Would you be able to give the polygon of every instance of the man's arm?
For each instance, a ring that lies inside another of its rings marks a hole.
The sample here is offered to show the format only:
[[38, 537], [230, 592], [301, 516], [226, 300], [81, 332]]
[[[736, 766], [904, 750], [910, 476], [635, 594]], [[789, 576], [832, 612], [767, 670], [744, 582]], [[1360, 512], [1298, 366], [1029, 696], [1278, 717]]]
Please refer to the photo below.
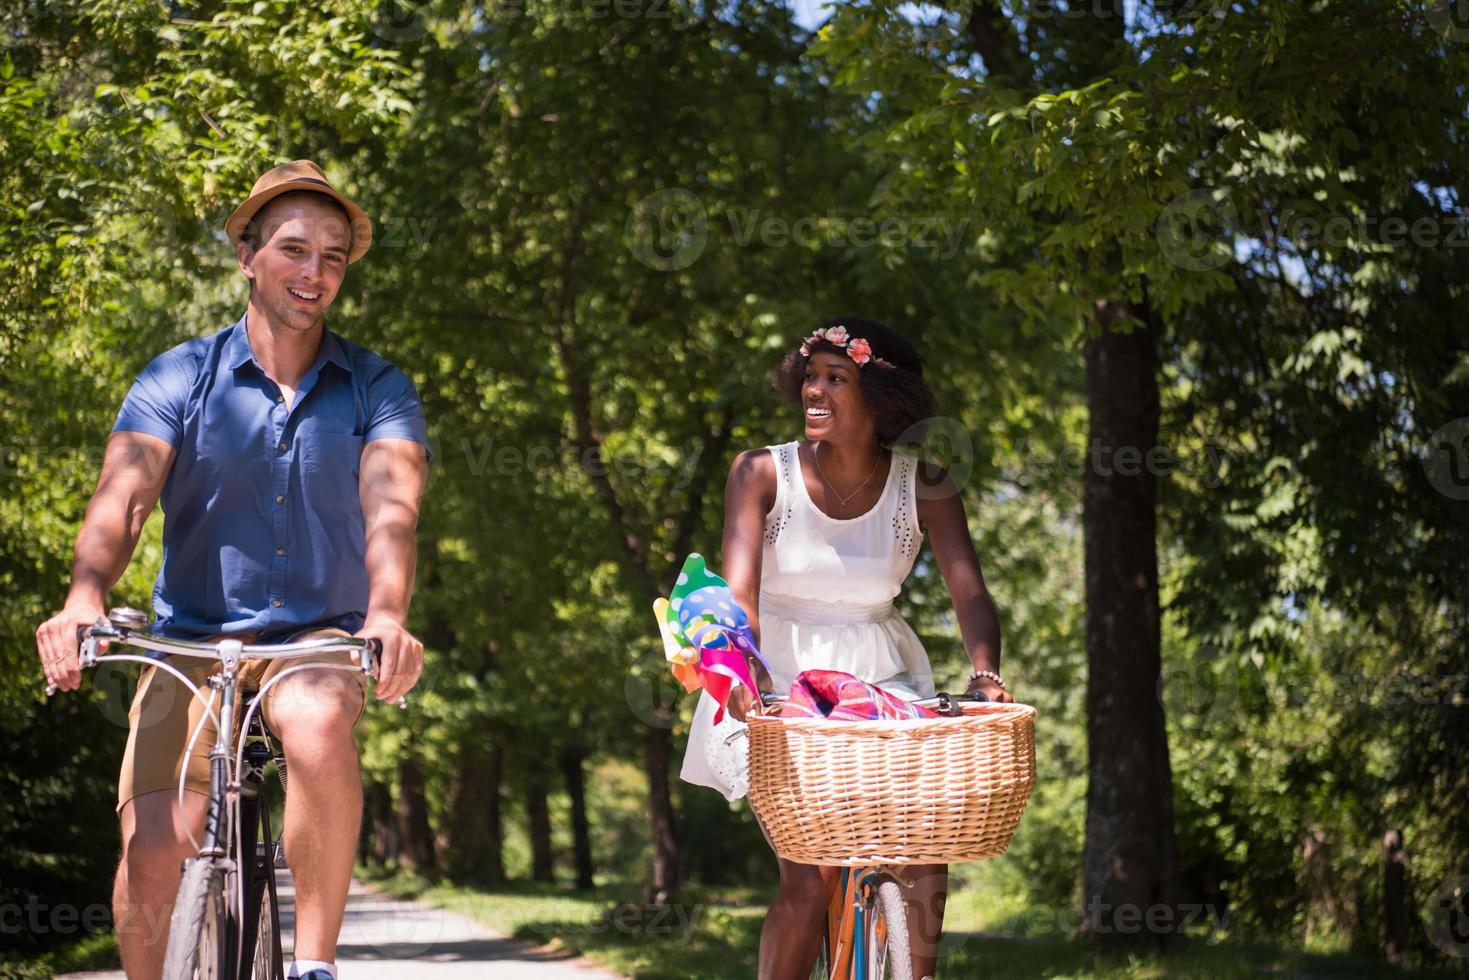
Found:
[[395, 700], [414, 687], [423, 668], [423, 645], [405, 629], [416, 569], [416, 528], [427, 475], [427, 458], [423, 447], [412, 439], [382, 438], [366, 443], [360, 460], [359, 493], [365, 525], [366, 565], [369, 582], [369, 598], [364, 626], [356, 635], [381, 639], [383, 646], [375, 693], [380, 700]]
[[77, 627], [93, 625], [105, 612], [106, 597], [126, 569], [145, 524], [159, 498], [176, 453], [165, 439], [139, 432], [117, 430], [108, 440], [98, 485], [89, 502], [75, 546], [70, 589], [63, 609], [37, 629], [37, 648], [48, 683], [62, 690], [74, 690], [79, 684]]

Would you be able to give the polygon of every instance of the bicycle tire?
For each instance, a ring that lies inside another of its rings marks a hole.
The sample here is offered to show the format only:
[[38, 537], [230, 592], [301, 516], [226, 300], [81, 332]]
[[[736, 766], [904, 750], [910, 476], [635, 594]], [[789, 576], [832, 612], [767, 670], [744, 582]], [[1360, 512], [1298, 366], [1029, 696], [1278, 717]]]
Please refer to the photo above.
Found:
[[256, 795], [241, 803], [242, 838], [240, 842], [246, 852], [253, 854], [253, 860], [241, 864], [244, 898], [243, 919], [240, 923], [239, 944], [236, 948], [244, 980], [283, 980], [284, 976], [279, 930], [277, 886], [275, 868], [276, 843], [272, 838], [266, 801]]
[[831, 980], [831, 965], [829, 960], [828, 941], [824, 938], [818, 950], [818, 954], [810, 975], [810, 980]]
[[279, 937], [275, 930], [275, 902], [272, 888], [268, 887], [262, 891], [255, 936], [253, 958], [250, 975], [253, 980], [274, 980], [280, 973], [278, 966], [278, 949]]
[[[873, 948], [868, 959], [873, 968], [870, 975], [876, 980], [913, 980], [910, 942], [905, 903], [902, 894], [901, 886], [896, 880], [888, 879], [878, 883], [873, 909], [873, 921], [867, 933], [874, 948], [881, 941], [885, 949]], [[879, 939], [885, 931], [885, 942]]]
[[171, 918], [163, 972], [163, 980], [224, 980], [232, 975], [227, 939], [229, 929], [224, 886], [225, 872], [213, 858], [194, 858], [186, 861]]

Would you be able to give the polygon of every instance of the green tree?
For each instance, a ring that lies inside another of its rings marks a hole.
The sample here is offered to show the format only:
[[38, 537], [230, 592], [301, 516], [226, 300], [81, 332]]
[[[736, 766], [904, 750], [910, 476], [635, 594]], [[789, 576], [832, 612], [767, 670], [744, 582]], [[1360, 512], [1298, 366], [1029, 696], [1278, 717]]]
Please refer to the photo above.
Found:
[[[1129, 646], [1089, 640], [1092, 758], [1085, 902], [1167, 898], [1167, 754], [1156, 710], [1134, 710], [1110, 728], [1137, 750], [1118, 752], [1099, 713], [1127, 674], [1132, 697], [1111, 704], [1140, 708], [1141, 682], [1154, 673], [1160, 610], [1149, 570], [1154, 525], [1173, 562], [1165, 575], [1172, 608], [1187, 626], [1183, 653], [1202, 677], [1222, 654], [1222, 671], [1299, 656], [1306, 641], [1292, 617], [1316, 597], [1353, 612], [1416, 596], [1430, 609], [1462, 610], [1464, 515], [1434, 485], [1429, 435], [1463, 414], [1463, 332], [1435, 311], [1461, 287], [1446, 241], [1455, 229], [1465, 170], [1457, 137], [1466, 67], [1464, 46], [1429, 4], [1344, 2], [1312, 6], [1265, 2], [1242, 4], [1138, 4], [1130, 21], [1118, 4], [974, 5], [909, 14], [894, 3], [842, 8], [823, 32], [819, 50], [841, 82], [890, 104], [895, 120], [871, 144], [891, 161], [890, 195], [977, 217], [996, 242], [977, 276], [1034, 318], [1059, 315], [1086, 332], [1091, 428], [1113, 445], [1153, 449], [1155, 430], [1178, 451], [1218, 450], [1225, 463], [1212, 474], [1171, 472], [1154, 504], [1146, 470], [1122, 497], [1101, 497], [1127, 481], [1088, 473], [1087, 541], [1117, 546], [1095, 556], [1140, 585], [1136, 595], [1088, 590], [1088, 619], [1099, 628], [1128, 623], [1137, 651], [1120, 665], [1106, 655]], [[1440, 710], [1408, 715], [1431, 752], [1397, 771], [1422, 791], [1463, 780], [1463, 766], [1436, 746], [1462, 713]], [[1393, 644], [1426, 670], [1442, 668], [1441, 649], [1464, 632], [1454, 612], [1427, 618], [1435, 634]], [[1266, 882], [1275, 864], [1236, 855], [1214, 868], [1251, 902], [1284, 887]], [[1142, 779], [1151, 816], [1105, 805]], [[1434, 841], [1465, 839], [1455, 817], [1432, 828]], [[1192, 881], [1217, 855], [1194, 852], [1185, 871]], [[1216, 820], [1195, 799], [1187, 800], [1188, 820]], [[1112, 891], [1112, 869], [1126, 871], [1128, 890]], [[1403, 234], [1419, 218], [1432, 243]], [[1379, 725], [1372, 735], [1391, 742], [1399, 733]], [[1113, 539], [1129, 529], [1148, 541]]]

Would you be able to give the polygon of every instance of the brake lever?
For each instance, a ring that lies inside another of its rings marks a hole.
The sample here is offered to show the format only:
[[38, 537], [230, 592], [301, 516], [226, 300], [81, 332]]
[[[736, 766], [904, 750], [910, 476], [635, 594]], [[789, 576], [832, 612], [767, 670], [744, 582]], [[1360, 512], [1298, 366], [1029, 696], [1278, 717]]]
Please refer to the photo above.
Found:
[[[371, 637], [359, 656], [359, 666], [367, 675], [376, 679], [376, 662], [381, 655], [382, 649], [382, 643], [380, 639]], [[407, 708], [406, 695], [396, 699], [394, 703], [400, 710]]]
[[[92, 635], [92, 630], [103, 629], [113, 631], [112, 623], [105, 617], [101, 617], [91, 626], [80, 626], [76, 628], [76, 637], [78, 645], [78, 669], [85, 669], [96, 665], [99, 654], [99, 637]], [[47, 682], [44, 692], [48, 698], [58, 692], [57, 685]]]

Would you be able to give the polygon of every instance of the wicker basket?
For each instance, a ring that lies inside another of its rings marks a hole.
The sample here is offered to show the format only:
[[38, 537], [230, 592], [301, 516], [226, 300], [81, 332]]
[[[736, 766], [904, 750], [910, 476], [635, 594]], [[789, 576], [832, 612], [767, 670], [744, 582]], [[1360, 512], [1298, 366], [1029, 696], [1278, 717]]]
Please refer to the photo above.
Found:
[[1034, 707], [1018, 704], [966, 705], [964, 717], [894, 721], [835, 722], [821, 719], [753, 716], [749, 719], [750, 802], [769, 842], [780, 857], [801, 863], [848, 866], [877, 864], [954, 863], [998, 856], [1006, 850], [1023, 813], [1035, 780]]

